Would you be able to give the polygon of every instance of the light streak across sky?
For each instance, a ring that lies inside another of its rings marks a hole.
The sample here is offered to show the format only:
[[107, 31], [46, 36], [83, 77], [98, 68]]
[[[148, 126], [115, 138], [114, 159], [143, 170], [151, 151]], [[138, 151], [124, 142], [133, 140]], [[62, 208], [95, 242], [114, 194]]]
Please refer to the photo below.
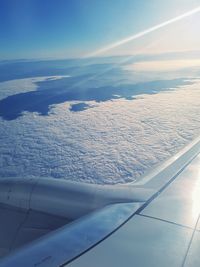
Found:
[[165, 27], [176, 22], [200, 12], [200, 6], [198, 6], [198, 7], [173, 18], [154, 26], [149, 28], [145, 30], [130, 36], [124, 39], [118, 41], [100, 49], [95, 51], [94, 52], [87, 55], [84, 57], [94, 57], [105, 53], [113, 49], [123, 45], [127, 43], [136, 39], [138, 39], [144, 36], [157, 30]]

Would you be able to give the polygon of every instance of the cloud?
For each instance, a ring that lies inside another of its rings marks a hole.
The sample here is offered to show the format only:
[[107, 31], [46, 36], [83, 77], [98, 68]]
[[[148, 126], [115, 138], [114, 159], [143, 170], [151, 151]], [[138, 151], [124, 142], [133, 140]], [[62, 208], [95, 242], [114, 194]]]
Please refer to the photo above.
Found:
[[125, 69], [128, 70], [135, 72], [172, 72], [176, 71], [183, 69], [190, 69], [191, 72], [191, 68], [200, 68], [200, 59], [191, 59], [186, 60], [181, 59], [183, 60], [171, 60], [151, 61], [146, 62], [148, 61], [139, 62], [132, 64], [126, 66]]
[[[99, 103], [92, 100], [83, 102], [96, 107], [79, 113], [69, 112], [70, 103], [62, 103], [51, 106], [49, 116], [40, 116], [35, 112], [25, 112], [23, 116], [11, 121], [0, 119], [0, 140], [1, 144], [0, 151], [0, 177], [16, 176], [25, 177], [43, 177], [62, 178], [70, 180], [105, 184], [124, 183], [139, 179], [140, 176], [168, 158], [193, 139], [200, 134], [200, 119], [199, 115], [200, 99], [200, 80], [192, 84], [181, 85], [178, 90], [166, 91], [151, 95], [144, 95], [134, 101], [129, 101], [125, 99], [117, 99]], [[27, 78], [25, 83], [21, 80], [8, 82], [0, 84], [5, 90], [0, 90], [0, 97], [5, 98], [6, 87], [9, 95], [16, 93], [19, 85], [20, 91], [24, 93], [35, 88], [34, 81]], [[72, 100], [71, 105], [80, 103]], [[7, 89], [13, 88], [12, 92]]]
[[[6, 120], [13, 120], [23, 115], [23, 112], [36, 112], [44, 116], [48, 115], [52, 105], [68, 102], [79, 101], [90, 101], [103, 102], [123, 98], [129, 100], [133, 100], [137, 96], [143, 94], [153, 94], [183, 85], [193, 83], [191, 81], [183, 79], [161, 80], [135, 84], [125, 84], [101, 86], [92, 86], [88, 84], [88, 79], [84, 77], [86, 76], [70, 77], [65, 78], [46, 78], [45, 80], [37, 82], [38, 88], [36, 90], [15, 94], [0, 100], [0, 116]], [[79, 103], [71, 106], [70, 111], [83, 111], [93, 106], [85, 103]], [[86, 79], [85, 83], [79, 81]], [[119, 76], [121, 74], [117, 71]]]

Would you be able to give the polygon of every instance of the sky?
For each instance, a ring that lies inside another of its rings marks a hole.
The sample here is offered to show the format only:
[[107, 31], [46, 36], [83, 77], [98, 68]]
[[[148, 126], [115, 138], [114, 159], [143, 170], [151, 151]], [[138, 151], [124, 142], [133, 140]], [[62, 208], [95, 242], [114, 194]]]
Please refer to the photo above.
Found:
[[[102, 48], [145, 30], [182, 14], [188, 11], [200, 6], [200, 0], [171, 0], [165, 1], [153, 0], [64, 0], [0, 0], [0, 60], [12, 59], [57, 58], [64, 58], [83, 57], [95, 52]], [[118, 55], [140, 53], [149, 53], [186, 50], [197, 50], [200, 45], [200, 38], [198, 33], [198, 29], [200, 24], [200, 12], [166, 27], [149, 34], [106, 53], [104, 55]]]

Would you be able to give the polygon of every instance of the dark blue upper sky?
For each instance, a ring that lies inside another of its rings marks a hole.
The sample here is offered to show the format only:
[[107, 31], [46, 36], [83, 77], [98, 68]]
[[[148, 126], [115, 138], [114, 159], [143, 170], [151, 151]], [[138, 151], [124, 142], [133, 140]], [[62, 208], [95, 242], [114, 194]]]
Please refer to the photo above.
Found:
[[114, 42], [174, 17], [199, 5], [199, 0], [170, 0], [166, 1], [156, 0], [77, 0], [0, 0], [0, 59], [32, 58], [59, 57], [78, 57], [108, 44]]

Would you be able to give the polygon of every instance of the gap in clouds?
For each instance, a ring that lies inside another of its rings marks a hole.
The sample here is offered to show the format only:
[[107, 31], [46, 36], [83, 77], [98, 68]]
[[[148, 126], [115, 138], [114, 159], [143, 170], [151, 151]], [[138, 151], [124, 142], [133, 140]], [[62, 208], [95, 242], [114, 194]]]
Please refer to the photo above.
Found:
[[[0, 100], [0, 116], [5, 120], [14, 120], [23, 115], [23, 112], [36, 112], [44, 116], [48, 115], [52, 105], [59, 104], [66, 102], [80, 101], [83, 102], [94, 101], [98, 103], [122, 98], [129, 100], [134, 100], [135, 96], [146, 94], [155, 94], [161, 91], [167, 91], [173, 88], [177, 88], [179, 86], [193, 84], [192, 80], [186, 80], [182, 78], [170, 80], [163, 80], [134, 84], [126, 84], [115, 86], [91, 87], [71, 87], [74, 82], [74, 78], [78, 82], [82, 77], [68, 77], [55, 80], [48, 80], [37, 82], [38, 87], [36, 91], [33, 91], [12, 95]], [[75, 112], [82, 111], [92, 107], [86, 103], [72, 104], [70, 110]]]
[[[146, 94], [152, 94], [177, 88], [183, 85], [188, 85], [194, 82], [194, 77], [198, 77], [199, 67], [195, 69], [195, 76], [193, 68], [180, 70], [178, 69], [172, 72], [166, 71], [162, 73], [159, 72], [159, 67], [165, 66], [174, 68], [174, 62], [180, 62], [182, 58], [187, 58], [189, 55], [193, 60], [186, 60], [182, 62], [194, 62], [194, 57], [200, 54], [197, 52], [188, 52], [186, 53], [174, 53], [165, 55], [143, 55], [120, 57], [113, 57], [90, 59], [58, 60], [42, 61], [27, 61], [5, 62], [0, 62], [0, 80], [5, 81], [9, 79], [33, 77], [46, 75], [54, 77], [60, 75], [59, 79], [50, 78], [50, 77], [34, 82], [37, 88], [33, 91], [22, 92], [7, 96], [0, 100], [0, 116], [5, 120], [14, 120], [23, 115], [24, 112], [35, 112], [43, 116], [47, 116], [52, 106], [66, 102], [81, 102], [79, 103], [71, 103], [70, 111], [74, 112], [78, 112], [86, 110], [95, 106], [88, 103], [94, 101], [98, 103], [123, 98], [127, 100], [134, 100], [136, 96]], [[156, 64], [156, 70], [151, 66]], [[166, 62], [166, 56], [170, 59]], [[143, 67], [138, 69], [138, 65]]]

